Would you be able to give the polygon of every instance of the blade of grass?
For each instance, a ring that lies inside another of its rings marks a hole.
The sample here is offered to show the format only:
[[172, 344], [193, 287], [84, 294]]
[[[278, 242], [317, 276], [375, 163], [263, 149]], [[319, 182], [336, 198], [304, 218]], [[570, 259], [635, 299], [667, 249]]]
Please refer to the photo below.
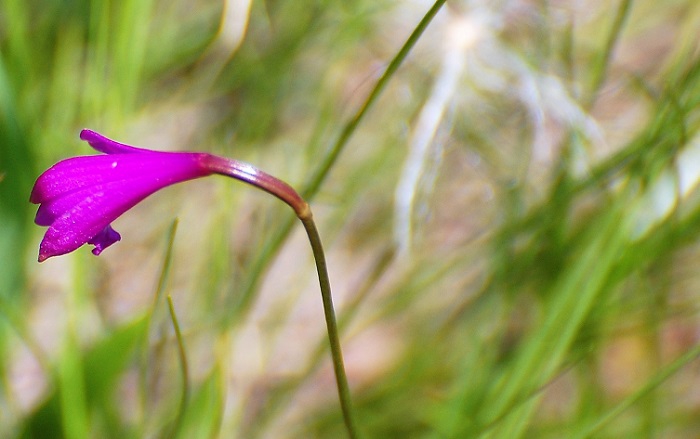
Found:
[[95, 115], [107, 116], [111, 114], [108, 103], [110, 96], [104, 91], [112, 89], [109, 85], [108, 69], [110, 65], [110, 25], [109, 2], [91, 1], [89, 9], [89, 18], [88, 41], [90, 50], [86, 52], [87, 61], [85, 65], [83, 99], [81, 107], [84, 112], [83, 117], [89, 120], [94, 119]]
[[565, 355], [572, 344], [585, 319], [600, 293], [607, 287], [606, 281], [611, 273], [623, 248], [627, 235], [626, 230], [621, 227], [625, 202], [619, 198], [602, 217], [590, 226], [579, 257], [561, 277], [551, 293], [554, 297], [552, 303], [545, 309], [545, 319], [542, 325], [523, 346], [510, 368], [511, 372], [504, 377], [500, 385], [495, 386], [491, 396], [485, 401], [486, 424], [495, 429], [489, 432], [489, 437], [503, 437], [516, 438], [521, 436], [540, 398], [532, 394], [547, 382], [561, 365]]
[[17, 194], [28, 194], [32, 187], [34, 170], [34, 156], [25, 137], [21, 119], [20, 99], [16, 94], [16, 88], [5, 62], [4, 55], [0, 52], [0, 173], [4, 175], [0, 185], [0, 243], [0, 258], [3, 262], [0, 266], [0, 295], [9, 299], [21, 293], [25, 280], [24, 258], [17, 257], [23, 253], [28, 240], [29, 207], [25, 197], [17, 197]]
[[70, 329], [65, 338], [58, 365], [57, 378], [59, 390], [60, 408], [63, 432], [65, 439], [81, 439], [90, 437], [89, 420], [85, 390], [85, 384], [80, 349], [74, 332]]
[[141, 76], [143, 69], [146, 50], [149, 44], [149, 24], [151, 20], [153, 0], [123, 0], [121, 4], [118, 25], [116, 26], [114, 56], [118, 69], [119, 74], [115, 78], [120, 86], [113, 89], [120, 94], [114, 100], [121, 103], [123, 113], [131, 111], [140, 92]]
[[[653, 152], [659, 150], [668, 150], [677, 146], [682, 138], [690, 138], [689, 129], [680, 130], [668, 130], [669, 126], [680, 127], [685, 125], [677, 123], [680, 116], [678, 108], [680, 102], [684, 102], [686, 108], [693, 108], [690, 104], [686, 102], [688, 98], [697, 95], [697, 87], [696, 82], [700, 82], [700, 58], [696, 57], [690, 60], [686, 68], [680, 73], [672, 77], [668, 82], [676, 84], [674, 92], [667, 90], [654, 102], [653, 120], [648, 123], [643, 131], [623, 148], [592, 168], [588, 174], [581, 178], [571, 179], [566, 196], [571, 197], [582, 195], [596, 186], [603, 187], [611, 182], [614, 178], [626, 175], [630, 171]], [[545, 220], [549, 214], [547, 201], [534, 207], [521, 218], [508, 224], [498, 232], [505, 239], [527, 229], [536, 228], [538, 224]]]
[[183, 339], [171, 296], [168, 294], [167, 299], [168, 307], [176, 337], [180, 364], [182, 376], [182, 386], [181, 397], [177, 414], [176, 419], [170, 432], [168, 437], [176, 437], [180, 431], [187, 409], [189, 398], [189, 371], [187, 357]]
[[593, 66], [592, 77], [588, 101], [584, 108], [590, 108], [596, 100], [600, 88], [605, 80], [608, 70], [614, 49], [619, 39], [632, 7], [632, 0], [622, 0], [619, 6], [603, 49]]
[[[401, 48], [391, 61], [363, 104], [359, 109], [344, 125], [339, 136], [321, 160], [318, 166], [300, 192], [301, 196], [310, 201], [314, 198], [344, 149], [371, 107], [376, 101], [390, 80], [405, 60], [425, 30], [447, 0], [437, 0], [423, 17]], [[241, 315], [246, 314], [251, 304], [260, 282], [267, 271], [272, 261], [288, 237], [295, 222], [295, 218], [291, 216], [277, 228], [272, 236], [263, 246], [262, 251], [258, 254], [250, 265], [245, 285], [242, 290], [231, 295], [238, 298], [224, 323], [227, 326]]]
[[[142, 407], [146, 408], [148, 404], [148, 367], [150, 352], [150, 342], [149, 338], [153, 322], [154, 314], [162, 300], [163, 295], [170, 275], [174, 243], [175, 238], [179, 221], [176, 217], [172, 222], [167, 234], [165, 251], [163, 257], [163, 263], [154, 296], [153, 303], [146, 319], [146, 328], [144, 332], [144, 338], [142, 342], [141, 357], [139, 376], [140, 399]], [[142, 427], [146, 419], [142, 419]]]
[[189, 402], [182, 426], [179, 432], [179, 437], [186, 439], [212, 439], [223, 437], [219, 430], [221, 425], [224, 408], [224, 402], [225, 384], [221, 365], [217, 364], [210, 374], [192, 395]]
[[700, 345], [698, 345], [688, 351], [659, 372], [637, 391], [625, 399], [609, 411], [602, 417], [597, 419], [588, 425], [584, 427], [577, 433], [572, 436], [572, 439], [585, 438], [593, 436], [613, 420], [655, 389], [676, 373], [693, 361], [700, 357]]

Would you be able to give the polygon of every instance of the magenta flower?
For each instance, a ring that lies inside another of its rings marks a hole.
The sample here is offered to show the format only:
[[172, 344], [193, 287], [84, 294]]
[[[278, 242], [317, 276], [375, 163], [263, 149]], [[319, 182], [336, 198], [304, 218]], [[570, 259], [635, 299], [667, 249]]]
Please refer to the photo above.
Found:
[[104, 155], [74, 157], [59, 162], [39, 176], [30, 194], [30, 202], [40, 205], [35, 218], [37, 225], [49, 226], [40, 245], [38, 261], [68, 253], [87, 243], [94, 245], [93, 253], [98, 256], [103, 250], [122, 238], [111, 226], [111, 222], [151, 194], [169, 185], [213, 174], [220, 174], [246, 182], [277, 197], [293, 208], [307, 232], [316, 263], [340, 403], [349, 436], [357, 437], [351, 405], [350, 393], [345, 372], [323, 248], [309, 205], [288, 184], [245, 163], [205, 153], [187, 152], [161, 152], [137, 148], [116, 142], [90, 130], [83, 130], [79, 137]]
[[249, 165], [205, 153], [181, 152], [161, 152], [137, 148], [119, 143], [90, 130], [82, 130], [80, 138], [105, 155], [73, 157], [59, 162], [40, 175], [33, 188], [30, 198], [31, 203], [40, 204], [35, 219], [36, 224], [49, 227], [40, 245], [38, 261], [43, 261], [50, 257], [69, 253], [87, 243], [94, 245], [93, 253], [98, 256], [103, 250], [121, 239], [121, 235], [109, 225], [125, 212], [153, 193], [169, 185], [217, 173], [228, 175], [255, 185], [289, 202], [299, 212], [306, 204], [289, 186]]

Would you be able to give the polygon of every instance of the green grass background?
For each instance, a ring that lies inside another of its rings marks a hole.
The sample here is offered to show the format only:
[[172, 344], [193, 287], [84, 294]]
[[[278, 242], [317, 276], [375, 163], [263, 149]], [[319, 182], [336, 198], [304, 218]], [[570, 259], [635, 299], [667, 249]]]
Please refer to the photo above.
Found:
[[[691, 0], [433, 2], [270, 0], [256, 2], [123, 0], [0, 0], [0, 436], [28, 438], [192, 438], [343, 437], [311, 254], [292, 212], [279, 202], [240, 184], [216, 177], [169, 188], [142, 203], [114, 223], [124, 240], [95, 259], [86, 248], [41, 264], [35, 262], [43, 229], [33, 224], [34, 207], [27, 202], [34, 179], [58, 159], [92, 153], [77, 137], [84, 126], [124, 142], [161, 150], [204, 150], [247, 161], [291, 183], [310, 199], [327, 251], [358, 423], [366, 438], [564, 437], [692, 438], [700, 436], [699, 250], [700, 105], [700, 5]], [[418, 177], [401, 193], [413, 202], [402, 212], [393, 196], [406, 176], [408, 162], [418, 166]], [[175, 312], [186, 360], [181, 359], [171, 309]], [[420, 136], [427, 136], [425, 155], [417, 154]], [[397, 219], [408, 212], [408, 230]]]

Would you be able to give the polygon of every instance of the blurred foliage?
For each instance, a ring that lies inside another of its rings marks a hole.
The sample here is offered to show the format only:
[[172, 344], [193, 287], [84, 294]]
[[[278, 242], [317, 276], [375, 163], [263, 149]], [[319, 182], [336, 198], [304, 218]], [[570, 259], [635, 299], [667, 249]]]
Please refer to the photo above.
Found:
[[[343, 437], [342, 421], [331, 377], [320, 304], [308, 247], [286, 206], [227, 181], [193, 182], [152, 198], [118, 221], [125, 240], [95, 260], [85, 249], [39, 265], [34, 262], [42, 229], [32, 224], [34, 207], [27, 202], [35, 176], [62, 157], [91, 153], [76, 140], [80, 128], [90, 127], [122, 141], [152, 148], [209, 150], [248, 161], [292, 183], [312, 199], [329, 260], [359, 424], [367, 437], [697, 437], [699, 328], [697, 257], [700, 228], [700, 54], [697, 42], [700, 8], [694, 1], [525, 2], [520, 0], [447, 2], [430, 24], [425, 17], [433, 2], [200, 1], [108, 1], [0, 0], [0, 313], [0, 437]], [[164, 295], [171, 294], [191, 372], [185, 382]], [[166, 227], [179, 215], [179, 233]]]

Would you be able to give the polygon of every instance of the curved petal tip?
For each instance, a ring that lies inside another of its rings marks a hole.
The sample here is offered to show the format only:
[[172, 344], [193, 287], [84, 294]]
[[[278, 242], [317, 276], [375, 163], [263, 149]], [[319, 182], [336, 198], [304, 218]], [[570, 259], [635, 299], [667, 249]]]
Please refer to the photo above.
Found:
[[80, 133], [80, 139], [89, 143], [91, 147], [100, 152], [107, 154], [116, 154], [135, 153], [146, 152], [148, 151], [117, 142], [89, 129], [83, 129]]
[[100, 135], [94, 131], [87, 129], [82, 129], [80, 133], [80, 139], [84, 141], [89, 141], [93, 139], [101, 137], [100, 136]]

